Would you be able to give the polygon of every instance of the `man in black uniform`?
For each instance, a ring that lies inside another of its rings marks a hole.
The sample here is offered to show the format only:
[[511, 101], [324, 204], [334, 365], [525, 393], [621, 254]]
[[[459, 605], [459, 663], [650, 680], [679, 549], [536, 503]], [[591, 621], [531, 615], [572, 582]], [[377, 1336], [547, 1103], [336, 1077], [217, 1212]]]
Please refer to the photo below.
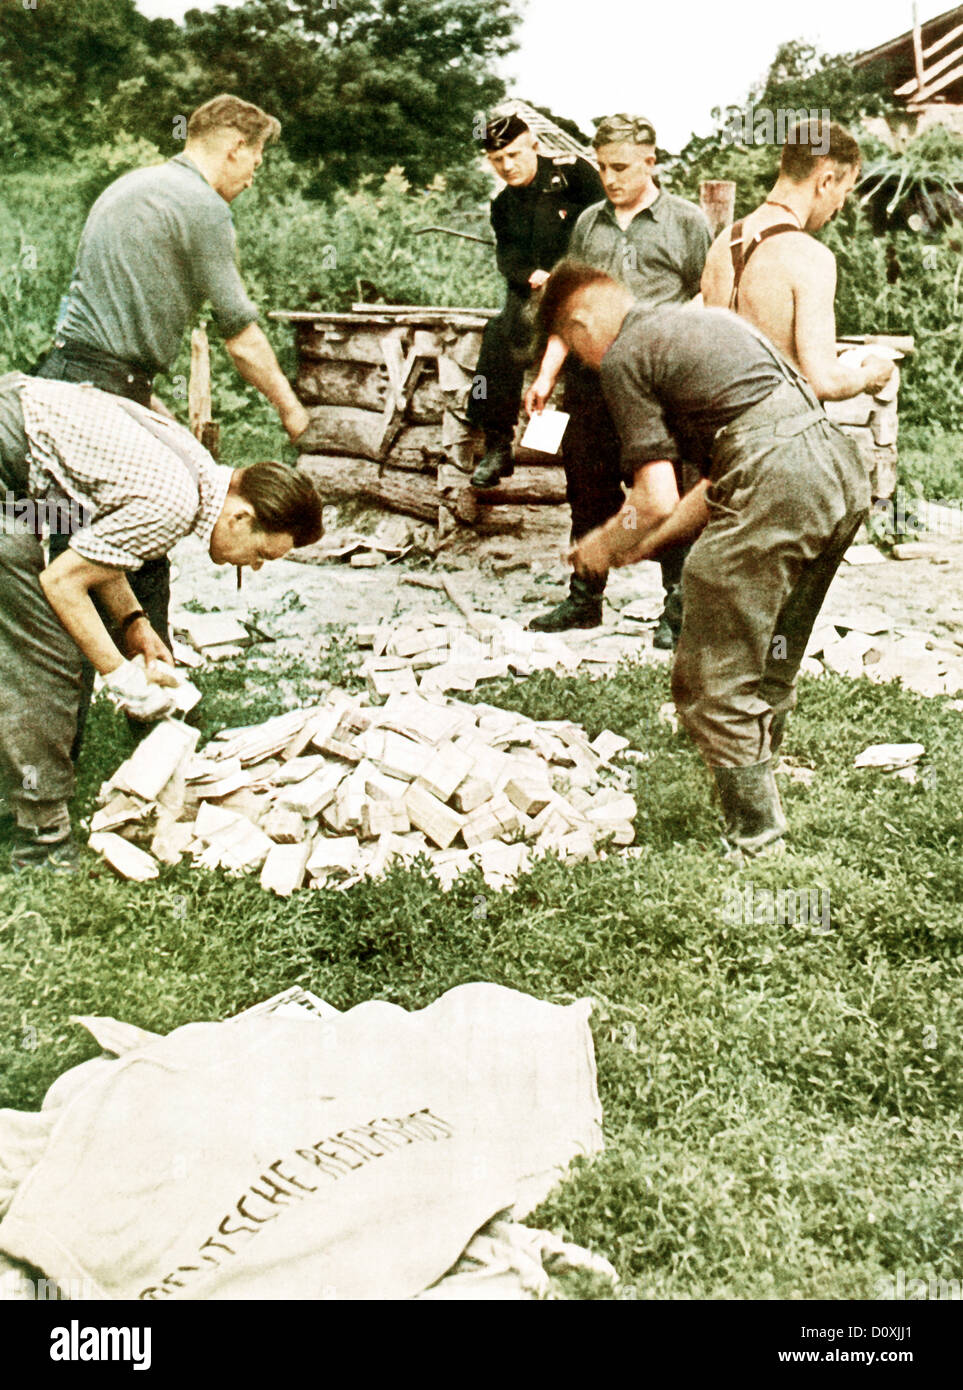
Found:
[[496, 236], [498, 269], [508, 282], [504, 310], [486, 327], [467, 412], [469, 423], [485, 432], [485, 452], [472, 477], [474, 488], [491, 488], [513, 471], [512, 445], [521, 399], [524, 373], [531, 334], [526, 307], [531, 294], [547, 280], [550, 270], [565, 253], [572, 229], [581, 212], [604, 195], [600, 179], [588, 163], [575, 156], [547, 157], [539, 155], [537, 139], [522, 118], [515, 114], [496, 115], [487, 125], [482, 143], [494, 170], [507, 186], [491, 203], [491, 220]]

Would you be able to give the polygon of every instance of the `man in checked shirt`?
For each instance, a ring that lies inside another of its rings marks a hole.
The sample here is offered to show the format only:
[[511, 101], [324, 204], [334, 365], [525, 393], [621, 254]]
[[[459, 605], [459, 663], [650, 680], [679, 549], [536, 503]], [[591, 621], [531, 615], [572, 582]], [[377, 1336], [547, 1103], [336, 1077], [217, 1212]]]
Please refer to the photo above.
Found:
[[[173, 704], [156, 661], [174, 664], [163, 637], [152, 628], [126, 577], [147, 562], [166, 555], [178, 540], [192, 534], [207, 544], [212, 562], [260, 569], [265, 561], [284, 557], [293, 547], [311, 544], [322, 535], [321, 499], [305, 474], [270, 461], [239, 469], [218, 465], [184, 427], [135, 403], [88, 386], [36, 379], [16, 373], [0, 378], [0, 793], [17, 821], [10, 865], [16, 871], [40, 866], [66, 872], [76, 866], [68, 809], [74, 788], [72, 753], [80, 701], [82, 656], [100, 673], [115, 704], [136, 719], [153, 720], [169, 712]], [[65, 549], [45, 567], [37, 522], [65, 508], [81, 519]], [[124, 650], [114, 642], [93, 601], [96, 594]], [[145, 657], [145, 670], [132, 663], [136, 655]]]

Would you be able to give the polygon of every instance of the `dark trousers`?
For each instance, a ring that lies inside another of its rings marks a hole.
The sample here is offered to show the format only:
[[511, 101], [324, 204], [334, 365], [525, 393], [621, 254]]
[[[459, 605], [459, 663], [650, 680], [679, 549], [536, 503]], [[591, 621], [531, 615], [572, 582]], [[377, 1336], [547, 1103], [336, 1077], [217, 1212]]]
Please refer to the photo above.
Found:
[[530, 359], [532, 330], [527, 311], [528, 301], [510, 288], [502, 312], [489, 321], [484, 333], [466, 413], [472, 426], [483, 429], [488, 445], [512, 442], [521, 403], [524, 374]]
[[730, 768], [757, 764], [771, 757], [770, 738], [774, 716], [786, 714], [795, 704], [797, 675], [815, 620], [842, 557], [868, 511], [870, 496], [868, 473], [857, 446], [830, 423], [812, 393], [787, 383], [720, 431], [713, 446], [711, 484], [707, 494], [710, 520], [690, 551], [683, 578], [683, 622], [673, 670], [672, 690], [679, 717], [710, 767]]
[[[562, 444], [562, 458], [566, 476], [567, 496], [571, 511], [571, 540], [576, 541], [614, 516], [623, 505], [624, 495], [621, 484], [621, 443], [604, 397], [598, 373], [577, 363], [566, 363], [563, 408], [570, 416]], [[681, 583], [682, 569], [690, 546], [681, 545], [669, 549], [659, 560], [665, 591], [669, 593]], [[680, 465], [676, 470], [680, 494], [684, 491]]]
[[[109, 393], [125, 397], [145, 406], [150, 405], [152, 379], [143, 369], [88, 348], [68, 345], [53, 350], [34, 373], [37, 377], [72, 382], [85, 382]], [[147, 562], [128, 577], [133, 592], [153, 628], [170, 649], [172, 639], [169, 618], [170, 598], [170, 562], [165, 556]], [[80, 701], [72, 756], [76, 760], [81, 748], [94, 682], [94, 669], [85, 658], [82, 665]], [[49, 550], [51, 562], [67, 549], [70, 537], [68, 533], [49, 535]], [[106, 612], [94, 596], [95, 605], [119, 646], [119, 639]], [[146, 726], [134, 723], [131, 727], [138, 737], [143, 735]]]

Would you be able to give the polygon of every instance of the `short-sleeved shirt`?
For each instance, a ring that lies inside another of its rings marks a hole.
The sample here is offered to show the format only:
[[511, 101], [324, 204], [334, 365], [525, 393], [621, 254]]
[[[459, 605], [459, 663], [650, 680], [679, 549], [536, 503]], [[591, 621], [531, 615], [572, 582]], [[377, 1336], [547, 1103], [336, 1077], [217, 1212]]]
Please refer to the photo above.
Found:
[[182, 154], [161, 165], [129, 172], [110, 185], [94, 203], [83, 230], [65, 312], [58, 329], [58, 340], [93, 347], [152, 372], [168, 370], [177, 355], [184, 333], [206, 300], [210, 302], [214, 320], [223, 337], [229, 340], [258, 318], [258, 310], [247, 296], [236, 263], [236, 238], [230, 207], [188, 156]]
[[624, 477], [631, 482], [638, 467], [652, 461], [686, 459], [708, 476], [713, 438], [718, 430], [772, 393], [786, 378], [771, 352], [737, 316], [724, 309], [707, 309], [691, 305], [635, 306], [628, 311], [618, 336], [602, 360], [601, 379], [606, 401], [622, 443], [621, 465]]
[[233, 469], [219, 465], [185, 428], [165, 417], [92, 387], [21, 376], [4, 384], [18, 393], [29, 454], [28, 493], [35, 500], [67, 498], [79, 507], [86, 523], [71, 536], [70, 547], [93, 563], [126, 570], [139, 568], [145, 561], [165, 555], [183, 536], [194, 535], [207, 544], [226, 500]]
[[611, 203], [606, 199], [588, 208], [578, 219], [568, 249], [569, 256], [604, 271], [627, 287], [637, 299], [653, 304], [684, 302], [692, 299], [699, 293], [702, 274], [711, 241], [708, 223], [701, 209], [681, 198], [661, 190], [653, 203], [636, 214], [624, 230], [619, 226]]
[[599, 197], [602, 187], [598, 174], [587, 162], [575, 156], [539, 157], [537, 171], [531, 183], [523, 187], [507, 186], [491, 203], [490, 218], [496, 237], [496, 253], [499, 270], [515, 293], [524, 298], [530, 295], [529, 277], [538, 268], [549, 272], [566, 251], [573, 229], [580, 214]]

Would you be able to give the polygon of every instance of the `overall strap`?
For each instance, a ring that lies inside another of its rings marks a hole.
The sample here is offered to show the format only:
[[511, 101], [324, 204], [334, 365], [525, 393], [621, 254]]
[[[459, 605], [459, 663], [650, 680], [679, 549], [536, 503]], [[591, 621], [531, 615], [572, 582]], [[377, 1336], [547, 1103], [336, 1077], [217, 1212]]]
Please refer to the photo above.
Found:
[[[174, 430], [167, 428], [149, 411], [124, 397], [114, 396], [113, 401], [139, 425], [150, 433], [169, 450], [178, 456], [188, 471], [195, 485], [199, 485], [200, 472], [196, 459], [183, 442], [174, 437]], [[184, 428], [175, 422], [169, 422], [179, 430]]]
[[749, 260], [760, 244], [771, 237], [786, 232], [802, 232], [798, 224], [785, 222], [772, 225], [756, 233], [745, 243], [743, 236], [743, 221], [733, 224], [730, 240], [730, 252], [732, 259], [734, 274], [734, 281], [729, 307], [737, 312], [738, 296], [740, 283]]

